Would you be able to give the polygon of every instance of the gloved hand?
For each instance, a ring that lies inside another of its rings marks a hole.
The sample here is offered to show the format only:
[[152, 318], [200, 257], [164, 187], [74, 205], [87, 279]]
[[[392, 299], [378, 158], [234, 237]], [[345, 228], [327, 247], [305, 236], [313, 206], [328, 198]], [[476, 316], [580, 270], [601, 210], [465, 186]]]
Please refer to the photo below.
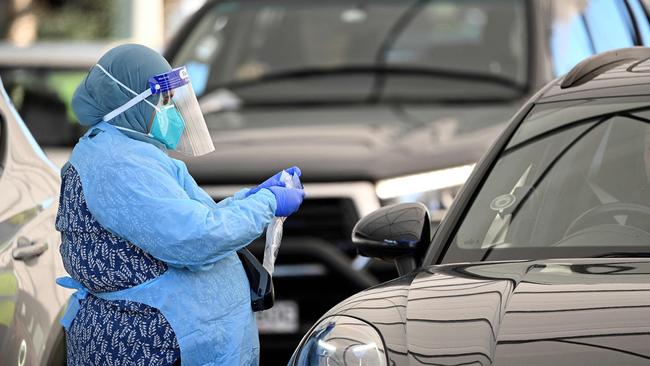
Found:
[[305, 195], [304, 190], [302, 189], [287, 188], [278, 186], [272, 186], [266, 188], [275, 195], [277, 205], [275, 213], [275, 217], [287, 217], [297, 211], [302, 203]]
[[[280, 180], [281, 175], [282, 171], [279, 172], [248, 192], [246, 196], [256, 193], [260, 190], [264, 188], [274, 187], [272, 186], [284, 187], [285, 183]], [[298, 167], [294, 166], [285, 170], [291, 175], [296, 174], [299, 178], [301, 175], [301, 171]]]

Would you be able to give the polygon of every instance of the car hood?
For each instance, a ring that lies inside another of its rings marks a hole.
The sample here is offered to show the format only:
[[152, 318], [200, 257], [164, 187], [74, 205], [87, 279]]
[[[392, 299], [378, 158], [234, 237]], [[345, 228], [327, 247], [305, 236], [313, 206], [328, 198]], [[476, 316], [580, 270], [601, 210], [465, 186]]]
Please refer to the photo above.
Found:
[[398, 365], [592, 365], [596, 364], [645, 365], [650, 361], [650, 260], [610, 259], [606, 260], [558, 260], [433, 266], [414, 275], [403, 277], [358, 294], [340, 304], [328, 313], [353, 316], [375, 325], [383, 336], [390, 358]]
[[206, 118], [217, 150], [203, 158], [185, 159], [193, 176], [203, 183], [254, 183], [270, 174], [292, 165], [298, 165], [303, 169], [305, 180], [322, 182], [335, 181], [374, 180], [475, 162], [481, 157], [518, 107], [518, 103], [485, 105], [391, 106], [286, 107], [245, 109], [240, 111], [207, 114]]

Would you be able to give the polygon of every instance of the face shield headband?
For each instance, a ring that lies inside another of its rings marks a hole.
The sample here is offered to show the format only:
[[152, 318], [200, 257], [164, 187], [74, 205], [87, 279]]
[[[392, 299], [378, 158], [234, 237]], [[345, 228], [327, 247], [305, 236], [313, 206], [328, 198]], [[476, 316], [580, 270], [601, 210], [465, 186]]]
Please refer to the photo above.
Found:
[[[168, 148], [192, 156], [199, 156], [214, 151], [214, 146], [195, 94], [193, 90], [185, 66], [174, 69], [169, 72], [153, 76], [149, 80], [149, 88], [139, 94], [122, 83], [105, 70], [100, 64], [95, 65], [120, 86], [134, 95], [132, 99], [103, 117], [103, 121], [108, 122], [143, 100], [155, 109], [155, 116], [148, 135], [164, 144]], [[161, 99], [157, 106], [148, 101], [148, 97], [155, 94], [161, 94]]]
[[136, 96], [121, 106], [111, 112], [107, 114], [103, 117], [103, 121], [107, 122], [113, 119], [117, 116], [123, 113], [143, 100], [158, 112], [160, 111], [159, 108], [147, 100], [146, 98], [154, 94], [151, 88], [146, 89], [146, 90], [139, 94], [137, 93], [121, 82], [108, 72], [104, 67], [99, 64], [94, 65], [99, 68], [102, 72], [121, 87]]

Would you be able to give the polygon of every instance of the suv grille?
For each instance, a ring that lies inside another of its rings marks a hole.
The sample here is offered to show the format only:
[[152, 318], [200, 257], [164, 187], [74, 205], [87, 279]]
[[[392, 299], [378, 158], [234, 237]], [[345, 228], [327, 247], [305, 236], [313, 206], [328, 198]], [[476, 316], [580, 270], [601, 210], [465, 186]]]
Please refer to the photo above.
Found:
[[[356, 256], [356, 252], [351, 243], [351, 236], [354, 225], [360, 219], [352, 199], [344, 198], [306, 198], [299, 211], [293, 215], [284, 223], [283, 234], [284, 238], [291, 237], [301, 238], [308, 237], [313, 237], [325, 240], [335, 246], [348, 257], [352, 258]], [[218, 197], [212, 197], [217, 202], [223, 198]]]

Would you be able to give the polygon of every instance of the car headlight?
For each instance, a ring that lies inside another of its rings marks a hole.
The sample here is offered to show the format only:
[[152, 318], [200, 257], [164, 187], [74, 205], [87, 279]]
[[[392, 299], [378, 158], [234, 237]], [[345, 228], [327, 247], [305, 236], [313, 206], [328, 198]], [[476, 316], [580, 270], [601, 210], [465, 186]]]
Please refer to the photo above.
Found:
[[321, 365], [326, 366], [345, 365], [364, 366], [368, 365], [387, 366], [387, 358], [384, 345], [380, 335], [372, 326], [360, 320], [345, 316], [334, 316], [322, 320], [309, 335], [294, 357], [294, 365], [303, 366]]
[[459, 189], [465, 182], [473, 171], [475, 164], [469, 164], [440, 170], [394, 178], [378, 181], [375, 188], [377, 196], [386, 204], [410, 202], [422, 202], [432, 211], [443, 210], [448, 208]]

